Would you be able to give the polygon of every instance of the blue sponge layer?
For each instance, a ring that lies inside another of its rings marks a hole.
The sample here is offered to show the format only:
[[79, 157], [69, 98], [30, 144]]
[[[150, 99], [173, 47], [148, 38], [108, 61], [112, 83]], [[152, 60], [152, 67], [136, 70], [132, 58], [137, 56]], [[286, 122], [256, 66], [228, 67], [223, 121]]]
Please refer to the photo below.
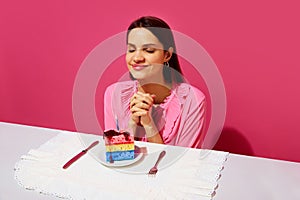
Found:
[[134, 150], [129, 150], [131, 151], [122, 151], [110, 152], [106, 152], [106, 162], [117, 161], [125, 160], [129, 160], [134, 159]]

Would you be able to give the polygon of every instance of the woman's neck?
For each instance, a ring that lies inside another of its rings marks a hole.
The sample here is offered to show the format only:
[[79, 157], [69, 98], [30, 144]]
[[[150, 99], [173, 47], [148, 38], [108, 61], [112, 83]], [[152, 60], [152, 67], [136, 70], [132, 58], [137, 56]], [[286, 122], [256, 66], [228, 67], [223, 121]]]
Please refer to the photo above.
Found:
[[153, 83], [149, 83], [147, 84], [139, 85], [138, 87], [138, 91], [155, 95], [154, 102], [155, 104], [159, 104], [163, 102], [167, 96], [168, 97], [171, 93], [171, 84], [161, 84]]

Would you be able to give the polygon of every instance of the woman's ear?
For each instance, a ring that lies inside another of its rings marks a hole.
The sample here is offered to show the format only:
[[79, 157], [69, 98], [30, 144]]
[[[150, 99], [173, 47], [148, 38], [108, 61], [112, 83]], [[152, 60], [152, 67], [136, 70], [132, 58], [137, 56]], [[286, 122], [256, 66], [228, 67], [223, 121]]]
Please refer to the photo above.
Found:
[[168, 47], [170, 48], [166, 51], [165, 56], [165, 61], [163, 62], [168, 62], [172, 56], [173, 52], [173, 47]]

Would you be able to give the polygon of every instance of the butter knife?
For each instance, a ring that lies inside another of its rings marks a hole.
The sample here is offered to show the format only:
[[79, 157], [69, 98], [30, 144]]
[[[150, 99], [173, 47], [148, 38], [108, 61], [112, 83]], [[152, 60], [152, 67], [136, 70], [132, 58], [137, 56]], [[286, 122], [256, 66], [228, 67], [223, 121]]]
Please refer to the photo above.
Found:
[[76, 161], [81, 157], [87, 153], [88, 151], [99, 143], [99, 141], [96, 141], [94, 142], [89, 146], [85, 149], [83, 150], [68, 161], [63, 167], [63, 169], [67, 169], [70, 165]]

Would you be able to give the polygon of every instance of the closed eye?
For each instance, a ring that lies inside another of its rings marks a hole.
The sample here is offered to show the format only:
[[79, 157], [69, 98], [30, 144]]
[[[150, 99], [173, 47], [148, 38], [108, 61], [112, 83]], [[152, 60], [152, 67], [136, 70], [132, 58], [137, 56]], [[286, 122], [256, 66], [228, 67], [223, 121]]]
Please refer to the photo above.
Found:
[[145, 48], [144, 51], [148, 52], [146, 53], [151, 53], [151, 54], [155, 52], [157, 50], [154, 48]]
[[136, 50], [134, 49], [128, 49], [127, 52], [132, 53]]

